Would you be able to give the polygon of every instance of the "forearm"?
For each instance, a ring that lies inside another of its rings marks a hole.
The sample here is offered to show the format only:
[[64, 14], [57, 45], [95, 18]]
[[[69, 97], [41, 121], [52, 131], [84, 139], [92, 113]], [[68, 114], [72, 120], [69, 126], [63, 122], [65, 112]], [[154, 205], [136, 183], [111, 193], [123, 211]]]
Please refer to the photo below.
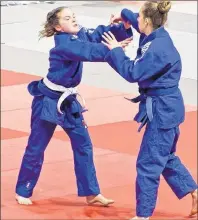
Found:
[[126, 29], [123, 23], [119, 24], [115, 24], [106, 26], [102, 25], [100, 25], [95, 29], [94, 30], [88, 29], [85, 33], [87, 36], [90, 42], [95, 42], [99, 43], [103, 40], [102, 36], [106, 31], [106, 33], [110, 31], [111, 32], [112, 32], [118, 41], [122, 41], [132, 36], [133, 36], [132, 29], [130, 28]]
[[132, 82], [137, 82], [136, 78], [133, 72], [134, 62], [135, 61], [130, 60], [125, 54], [122, 48], [121, 47], [117, 47], [115, 48], [109, 52], [108, 53], [105, 58], [105, 60], [119, 75], [129, 82], [134, 83]]

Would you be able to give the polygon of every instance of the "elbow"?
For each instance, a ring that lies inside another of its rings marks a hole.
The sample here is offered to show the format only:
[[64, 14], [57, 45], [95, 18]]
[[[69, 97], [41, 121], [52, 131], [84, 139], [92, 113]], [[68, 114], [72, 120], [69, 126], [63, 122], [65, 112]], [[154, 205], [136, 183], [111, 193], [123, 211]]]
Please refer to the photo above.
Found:
[[137, 72], [132, 69], [134, 68], [122, 68], [120, 69], [119, 70], [119, 74], [126, 80], [131, 83], [135, 83], [139, 81], [139, 77], [137, 73], [135, 73]]
[[133, 73], [132, 72], [129, 76], [130, 80], [130, 83], [135, 83], [139, 82], [139, 76], [138, 76]]
[[139, 82], [137, 80], [131, 77], [128, 77], [126, 80], [130, 83], [134, 83]]
[[128, 82], [133, 83], [137, 83], [138, 81], [132, 78], [130, 78]]
[[134, 83], [138, 82], [138, 79], [133, 76], [133, 75], [128, 72], [121, 72], [123, 73], [119, 73], [122, 77], [123, 78], [130, 83]]
[[128, 19], [129, 10], [125, 8], [123, 10], [122, 8], [121, 15], [122, 18], [125, 22], [129, 20]]
[[121, 16], [124, 21], [126, 22], [130, 22], [132, 24], [135, 18], [134, 14], [131, 10], [124, 8], [121, 12]]

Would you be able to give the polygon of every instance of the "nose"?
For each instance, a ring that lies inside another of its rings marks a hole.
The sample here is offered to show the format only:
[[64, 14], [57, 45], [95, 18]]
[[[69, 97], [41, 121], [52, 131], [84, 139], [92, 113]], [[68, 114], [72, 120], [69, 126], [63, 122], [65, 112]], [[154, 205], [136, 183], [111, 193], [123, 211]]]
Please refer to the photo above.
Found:
[[73, 23], [76, 23], [76, 17], [73, 17]]

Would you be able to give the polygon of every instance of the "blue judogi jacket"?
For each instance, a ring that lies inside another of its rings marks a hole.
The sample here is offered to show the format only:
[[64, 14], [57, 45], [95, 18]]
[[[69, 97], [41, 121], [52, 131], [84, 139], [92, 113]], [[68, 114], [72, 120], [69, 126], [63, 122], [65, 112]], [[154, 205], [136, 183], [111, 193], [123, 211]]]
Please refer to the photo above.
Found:
[[[49, 60], [50, 66], [48, 71], [47, 78], [53, 83], [63, 86], [67, 88], [76, 87], [80, 82], [82, 77], [83, 63], [82, 61], [99, 62], [104, 62], [104, 58], [109, 51], [107, 47], [100, 42], [103, 40], [102, 35], [105, 32], [111, 31], [115, 36], [118, 41], [121, 41], [132, 36], [133, 34], [131, 28], [126, 30], [123, 24], [113, 25], [106, 26], [100, 25], [95, 29], [91, 29], [81, 28], [77, 35], [67, 34], [68, 33], [59, 32], [54, 36], [55, 46], [50, 50], [49, 55]], [[82, 110], [80, 105], [73, 97], [69, 97], [67, 101], [65, 102], [67, 106], [64, 110], [64, 114], [62, 116], [57, 110], [57, 105], [58, 99], [61, 94], [55, 91], [51, 91], [43, 84], [41, 79], [41, 81], [32, 82], [28, 87], [29, 92], [34, 96], [44, 95], [43, 105], [43, 109], [40, 118], [57, 124], [66, 128], [75, 127], [77, 119], [72, 116]], [[83, 118], [78, 118], [78, 124], [82, 119]]]
[[101, 43], [99, 43], [103, 40], [102, 35], [105, 32], [111, 31], [115, 35], [117, 40], [120, 41], [132, 36], [132, 29], [125, 30], [123, 23], [119, 25], [115, 25], [105, 26], [101, 25], [95, 29], [87, 29], [83, 28], [78, 32], [77, 36], [61, 32], [54, 36], [55, 43], [55, 47], [50, 50], [50, 57], [49, 55], [50, 66], [47, 77], [51, 82], [68, 87], [73, 87], [77, 86], [80, 82], [82, 77], [82, 73], [83, 63], [80, 61], [104, 62], [104, 58], [109, 49]]
[[[130, 101], [136, 102], [140, 102], [139, 111], [135, 118], [136, 122], [142, 122], [140, 129], [150, 120], [151, 121], [153, 117], [157, 117], [157, 124], [158, 128], [169, 129], [177, 126], [184, 121], [185, 112], [183, 98], [178, 86], [181, 75], [182, 67], [181, 58], [168, 33], [162, 26], [147, 36], [143, 35], [140, 41], [140, 45], [137, 51], [137, 55], [135, 60], [130, 60], [130, 58], [126, 56], [122, 48], [120, 47], [115, 48], [108, 53], [105, 59], [113, 69], [129, 82], [133, 83], [138, 82], [140, 95]], [[122, 13], [124, 20], [129, 21], [138, 31], [137, 18], [137, 14], [134, 14], [131, 10], [124, 9]]]

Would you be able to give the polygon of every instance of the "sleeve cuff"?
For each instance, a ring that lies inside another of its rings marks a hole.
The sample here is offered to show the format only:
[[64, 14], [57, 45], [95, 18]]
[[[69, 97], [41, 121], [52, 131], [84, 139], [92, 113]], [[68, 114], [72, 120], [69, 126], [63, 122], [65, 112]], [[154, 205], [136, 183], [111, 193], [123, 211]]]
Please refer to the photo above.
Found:
[[122, 56], [123, 54], [125, 57], [125, 54], [122, 47], [117, 47], [113, 49], [108, 52], [104, 59], [105, 61], [112, 64], [116, 63], [116, 59]]

